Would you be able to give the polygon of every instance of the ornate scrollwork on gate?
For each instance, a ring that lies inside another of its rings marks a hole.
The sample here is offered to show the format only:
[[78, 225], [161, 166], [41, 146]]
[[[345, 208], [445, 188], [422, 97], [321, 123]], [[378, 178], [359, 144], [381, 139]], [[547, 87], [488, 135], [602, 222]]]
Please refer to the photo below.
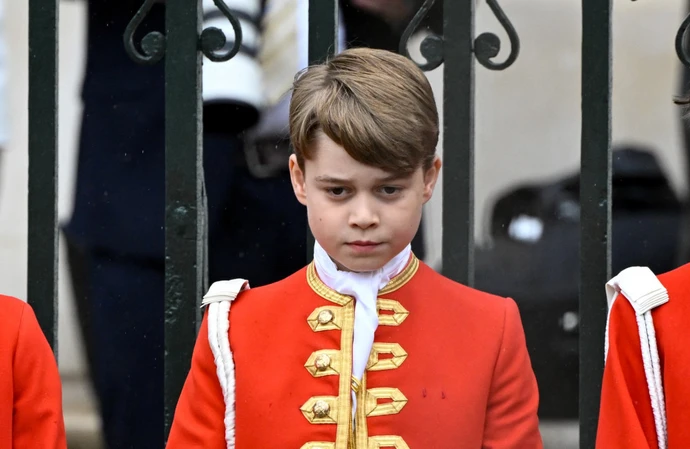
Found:
[[205, 56], [210, 60], [216, 62], [222, 62], [227, 61], [236, 55], [241, 48], [242, 38], [242, 30], [239, 20], [234, 16], [229, 8], [223, 0], [213, 0], [216, 6], [231, 23], [235, 36], [233, 46], [225, 52], [219, 52], [226, 44], [227, 39], [223, 31], [214, 27], [205, 28], [201, 34], [200, 47]]
[[[474, 40], [473, 51], [479, 63], [491, 70], [504, 70], [514, 63], [518, 56], [520, 47], [519, 37], [514, 27], [496, 0], [486, 0], [486, 2], [506, 32], [510, 41], [511, 47], [510, 53], [505, 61], [500, 63], [494, 62], [493, 59], [499, 54], [501, 46], [501, 40], [496, 34], [488, 32], [482, 33]], [[426, 59], [426, 63], [418, 64], [422, 70], [429, 71], [438, 67], [444, 62], [443, 49], [443, 37], [431, 32], [422, 42], [420, 48], [422, 56]], [[436, 0], [426, 0], [415, 15], [403, 33], [399, 49], [401, 53], [409, 57], [408, 44], [412, 35], [433, 6]]]
[[[136, 62], [147, 65], [153, 65], [160, 61], [166, 53], [166, 39], [163, 33], [156, 31], [149, 32], [142, 38], [141, 45], [143, 52], [139, 51], [134, 42], [134, 34], [145, 18], [157, 0], [145, 0], [142, 6], [136, 13], [125, 29], [124, 38], [125, 49], [128, 55]], [[242, 42], [242, 31], [240, 23], [223, 0], [213, 0], [214, 3], [231, 24], [235, 35], [232, 47], [225, 51], [221, 51], [228, 41], [222, 30], [212, 27], [203, 30], [200, 36], [199, 47], [206, 57], [215, 62], [220, 62], [229, 60], [239, 52]]]
[[[420, 48], [421, 53], [427, 62], [422, 64], [417, 63], [421, 69], [425, 71], [433, 70], [438, 67], [443, 63], [443, 38], [436, 34], [432, 33], [422, 41]], [[411, 59], [408, 48], [408, 44], [411, 37], [433, 6], [436, 0], [426, 0], [415, 15], [404, 31], [402, 35], [399, 49], [400, 53]]]
[[680, 60], [686, 67], [690, 67], [690, 56], [688, 53], [687, 43], [688, 39], [688, 30], [690, 27], [690, 13], [684, 20], [681, 25], [676, 35], [675, 44], [676, 51], [677, 55]]
[[491, 60], [500, 53], [501, 42], [498, 36], [492, 33], [482, 33], [475, 39], [474, 46], [474, 52], [479, 62], [485, 67], [491, 70], [504, 70], [514, 63], [518, 56], [520, 47], [519, 38], [515, 29], [510, 21], [505, 14], [496, 0], [486, 0], [488, 5], [507, 33], [510, 41], [511, 47], [510, 53], [505, 61], [501, 63], [496, 63]]
[[148, 13], [156, 2], [156, 0], [145, 0], [144, 4], [140, 8], [125, 29], [124, 38], [125, 49], [128, 55], [136, 62], [147, 65], [151, 65], [155, 64], [162, 59], [165, 53], [166, 44], [164, 35], [157, 31], [150, 32], [143, 37], [141, 44], [143, 54], [139, 51], [134, 43], [134, 35], [137, 29], [143, 21]]

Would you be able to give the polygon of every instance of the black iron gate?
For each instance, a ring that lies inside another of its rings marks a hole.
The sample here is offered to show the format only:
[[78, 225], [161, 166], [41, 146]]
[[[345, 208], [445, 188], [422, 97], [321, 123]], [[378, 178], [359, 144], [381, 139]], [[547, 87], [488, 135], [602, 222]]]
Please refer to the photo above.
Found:
[[[166, 0], [166, 33], [149, 33], [141, 43], [144, 53], [138, 53], [132, 41], [133, 32], [157, 0], [143, 0], [143, 5], [132, 21], [123, 40], [132, 58], [144, 64], [166, 63], [166, 170], [165, 249], [166, 253], [165, 374], [166, 433], [189, 366], [199, 315], [197, 302], [205, 287], [205, 236], [203, 175], [201, 154], [201, 54], [216, 62], [232, 58], [241, 44], [241, 26], [222, 0], [213, 1], [232, 24], [236, 36], [232, 49], [224, 50], [225, 36], [219, 29], [202, 29], [200, 1]], [[597, 423], [606, 309], [602, 287], [610, 276], [611, 176], [611, 0], [582, 0], [582, 37], [581, 242], [580, 263], [580, 448], [593, 448]], [[444, 142], [454, 150], [444, 152], [443, 205], [443, 229], [455, 229], [442, 235], [444, 275], [471, 285], [473, 280], [474, 124], [474, 83], [475, 59], [490, 70], [504, 70], [517, 58], [519, 49], [518, 35], [496, 0], [485, 0], [509, 36], [511, 52], [504, 62], [493, 61], [502, 45], [497, 35], [484, 32], [475, 38], [474, 13], [476, 0], [441, 0], [444, 14], [442, 36], [430, 34], [421, 45], [425, 71], [444, 65]], [[29, 197], [28, 298], [52, 347], [57, 346], [57, 143], [58, 115], [57, 100], [58, 0], [29, 0]], [[309, 0], [309, 61], [318, 62], [329, 56], [336, 47], [338, 13], [337, 0]], [[407, 54], [408, 40], [436, 1], [426, 0], [404, 34], [400, 49]], [[687, 65], [681, 37], [690, 22], [686, 19], [679, 33], [677, 51]]]

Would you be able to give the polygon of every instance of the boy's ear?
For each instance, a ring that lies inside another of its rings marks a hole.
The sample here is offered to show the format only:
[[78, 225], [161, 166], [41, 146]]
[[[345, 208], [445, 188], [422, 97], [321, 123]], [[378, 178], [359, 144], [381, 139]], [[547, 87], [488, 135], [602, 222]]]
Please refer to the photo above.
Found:
[[424, 174], [424, 189], [423, 198], [425, 203], [431, 199], [442, 165], [441, 159], [437, 156], [435, 156], [432, 165]]
[[301, 204], [306, 205], [306, 201], [305, 178], [304, 171], [300, 168], [296, 158], [296, 154], [292, 154], [289, 159], [289, 169], [291, 181], [294, 193], [297, 199]]

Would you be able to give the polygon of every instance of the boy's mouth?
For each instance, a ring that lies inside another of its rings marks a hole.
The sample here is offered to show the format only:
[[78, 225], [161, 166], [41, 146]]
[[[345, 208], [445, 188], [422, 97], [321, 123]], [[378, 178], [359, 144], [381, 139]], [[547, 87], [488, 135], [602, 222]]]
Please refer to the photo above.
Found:
[[381, 243], [377, 242], [369, 241], [354, 241], [352, 242], [348, 242], [347, 245], [354, 250], [360, 252], [366, 252], [371, 251], [377, 248]]

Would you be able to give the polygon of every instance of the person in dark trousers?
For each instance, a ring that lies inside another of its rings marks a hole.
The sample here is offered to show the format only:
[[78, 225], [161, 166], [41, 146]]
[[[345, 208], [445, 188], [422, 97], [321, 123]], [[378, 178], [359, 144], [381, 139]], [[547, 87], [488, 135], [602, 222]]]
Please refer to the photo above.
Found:
[[[128, 58], [122, 40], [127, 25], [141, 5], [140, 0], [122, 0], [115, 5], [111, 0], [89, 0], [86, 69], [82, 87], [83, 113], [79, 149], [74, 212], [64, 227], [75, 294], [86, 343], [88, 363], [100, 407], [105, 441], [109, 449], [163, 448], [164, 238], [164, 123], [164, 62], [144, 67]], [[208, 207], [209, 279], [216, 280], [238, 275], [250, 278], [256, 286], [278, 280], [306, 263], [306, 216], [292, 193], [288, 174], [258, 180], [250, 175], [244, 159], [241, 131], [252, 124], [242, 120], [247, 112], [237, 107], [220, 108], [216, 102], [207, 108], [203, 135], [205, 178]], [[150, 30], [164, 31], [164, 4], [155, 4], [134, 38], [136, 43]]]

